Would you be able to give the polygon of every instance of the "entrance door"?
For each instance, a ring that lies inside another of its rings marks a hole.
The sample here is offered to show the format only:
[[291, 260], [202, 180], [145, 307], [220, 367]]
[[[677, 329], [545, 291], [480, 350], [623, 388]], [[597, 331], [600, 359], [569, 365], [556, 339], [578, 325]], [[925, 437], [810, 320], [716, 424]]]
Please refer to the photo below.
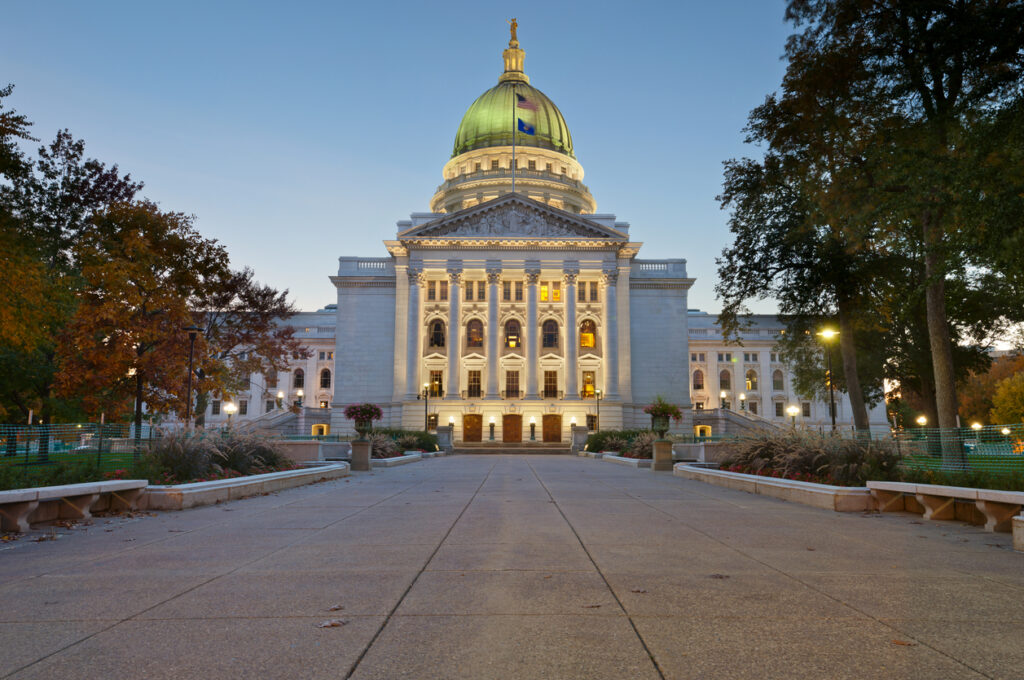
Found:
[[543, 428], [543, 442], [561, 442], [562, 424], [562, 416], [558, 414], [547, 414], [543, 416], [542, 424]]
[[502, 422], [502, 441], [506, 443], [517, 443], [522, 442], [522, 416], [519, 414], [504, 414]]
[[463, 414], [463, 442], [482, 442], [482, 415], [478, 414]]

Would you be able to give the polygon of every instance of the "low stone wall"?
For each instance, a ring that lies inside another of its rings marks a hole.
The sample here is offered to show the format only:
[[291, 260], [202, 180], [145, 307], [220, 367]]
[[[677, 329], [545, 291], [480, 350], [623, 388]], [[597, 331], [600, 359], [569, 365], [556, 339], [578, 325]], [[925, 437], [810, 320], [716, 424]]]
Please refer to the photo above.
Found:
[[323, 460], [321, 453], [321, 442], [316, 440], [280, 440], [275, 443], [289, 459], [298, 464], [314, 461], [318, 461]]
[[371, 458], [370, 462], [372, 468], [383, 467], [392, 467], [416, 462], [422, 460], [422, 456], [419, 452], [411, 454], [405, 454], [399, 457], [377, 459]]
[[1013, 544], [1014, 550], [1024, 552], [1024, 514], [1014, 518], [1012, 526]]
[[673, 473], [677, 476], [725, 487], [839, 512], [856, 512], [875, 509], [875, 504], [869, 489], [865, 487], [842, 487], [716, 470], [685, 464], [676, 464]]
[[650, 468], [652, 464], [652, 459], [645, 459], [629, 458], [611, 454], [612, 453], [604, 453], [601, 460], [638, 468]]
[[349, 475], [349, 465], [345, 463], [333, 463], [319, 467], [264, 474], [225, 480], [175, 485], [155, 485], [146, 487], [138, 503], [140, 509], [163, 510], [178, 510], [277, 491]]

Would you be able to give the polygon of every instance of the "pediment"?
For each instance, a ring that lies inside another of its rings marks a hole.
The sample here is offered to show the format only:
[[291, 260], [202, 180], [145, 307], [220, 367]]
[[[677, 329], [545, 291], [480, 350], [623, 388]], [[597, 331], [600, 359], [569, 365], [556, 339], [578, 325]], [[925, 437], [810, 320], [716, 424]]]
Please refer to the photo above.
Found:
[[400, 240], [467, 239], [478, 240], [531, 239], [553, 240], [570, 239], [602, 239], [611, 242], [624, 242], [628, 240], [626, 234], [604, 226], [578, 215], [561, 210], [518, 195], [509, 195], [447, 215], [397, 234]]

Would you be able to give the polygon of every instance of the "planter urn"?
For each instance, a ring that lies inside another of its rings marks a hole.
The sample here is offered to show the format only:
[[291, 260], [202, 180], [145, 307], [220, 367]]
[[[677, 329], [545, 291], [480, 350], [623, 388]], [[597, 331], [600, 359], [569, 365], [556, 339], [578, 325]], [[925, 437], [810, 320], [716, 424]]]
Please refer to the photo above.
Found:
[[659, 438], [663, 439], [669, 429], [669, 416], [665, 416], [651, 415], [651, 429], [657, 434]]

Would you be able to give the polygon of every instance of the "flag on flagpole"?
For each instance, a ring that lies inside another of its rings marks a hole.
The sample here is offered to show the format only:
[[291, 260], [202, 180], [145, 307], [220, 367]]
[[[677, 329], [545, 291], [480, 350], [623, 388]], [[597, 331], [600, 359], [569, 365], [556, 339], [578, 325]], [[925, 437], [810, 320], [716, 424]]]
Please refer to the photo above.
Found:
[[523, 133], [529, 135], [535, 135], [535, 126], [532, 125], [525, 122], [521, 119], [517, 119], [518, 121], [518, 130]]
[[516, 92], [517, 103], [517, 107], [533, 111], [537, 111], [538, 109], [537, 105], [532, 102], [525, 97], [517, 93]]

